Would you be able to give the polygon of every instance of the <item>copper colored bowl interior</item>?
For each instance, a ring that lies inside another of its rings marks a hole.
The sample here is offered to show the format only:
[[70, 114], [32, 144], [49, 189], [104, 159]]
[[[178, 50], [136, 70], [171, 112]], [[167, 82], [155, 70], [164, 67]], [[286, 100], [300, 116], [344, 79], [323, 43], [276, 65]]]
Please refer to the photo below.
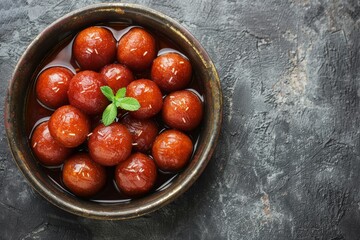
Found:
[[[9, 145], [12, 151], [14, 159], [20, 170], [34, 188], [38, 192], [50, 202], [62, 209], [81, 216], [99, 219], [123, 219], [136, 217], [154, 211], [172, 201], [189, 188], [204, 170], [214, 150], [220, 130], [222, 114], [222, 98], [219, 80], [216, 70], [208, 55], [198, 41], [183, 27], [171, 18], [153, 10], [139, 5], [116, 3], [118, 4], [97, 4], [67, 14], [49, 26], [34, 39], [20, 59], [15, 69], [8, 88], [5, 106], [5, 124]], [[140, 25], [146, 28], [155, 29], [166, 36], [178, 45], [183, 52], [188, 56], [198, 76], [203, 92], [205, 104], [205, 113], [197, 149], [192, 160], [185, 170], [181, 172], [169, 187], [163, 190], [125, 204], [101, 204], [80, 199], [64, 192], [53, 183], [43, 171], [31, 153], [25, 129], [25, 118], [26, 95], [33, 84], [30, 81], [41, 63], [53, 48], [65, 39], [70, 37], [86, 27], [109, 22], [123, 22]]]

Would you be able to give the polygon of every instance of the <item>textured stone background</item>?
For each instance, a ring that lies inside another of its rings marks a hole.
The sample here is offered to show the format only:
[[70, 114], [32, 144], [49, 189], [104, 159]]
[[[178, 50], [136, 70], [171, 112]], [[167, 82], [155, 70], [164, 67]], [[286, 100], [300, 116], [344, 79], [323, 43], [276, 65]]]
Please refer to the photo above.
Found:
[[[197, 1], [173, 0], [147, 1], [132, 1], [149, 6], [178, 20], [198, 38], [212, 58], [219, 72], [224, 95], [224, 118], [222, 134], [213, 158], [203, 174], [192, 188], [173, 203], [150, 215], [129, 221], [95, 221], [74, 216], [54, 207], [32, 190], [15, 166], [7, 145], [3, 120], [0, 126], [0, 239], [203, 239], [360, 239], [360, 144], [359, 135], [360, 57], [359, 53], [360, 21], [360, 7], [358, 1], [276, 0], [201, 0]], [[17, 61], [31, 40], [49, 24], [64, 14], [98, 1], [83, 0], [73, 1], [45, 0], [1, 0], [0, 5], [0, 115], [3, 115], [4, 96], [8, 81]]]

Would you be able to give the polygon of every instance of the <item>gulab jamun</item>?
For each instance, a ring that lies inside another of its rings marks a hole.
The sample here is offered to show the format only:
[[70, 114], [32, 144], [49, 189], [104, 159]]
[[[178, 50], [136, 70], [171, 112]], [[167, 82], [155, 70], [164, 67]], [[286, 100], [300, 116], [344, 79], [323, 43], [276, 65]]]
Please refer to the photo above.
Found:
[[122, 118], [120, 122], [126, 126], [129, 131], [132, 135], [133, 139], [133, 149], [140, 152], [146, 152], [150, 150], [153, 143], [159, 131], [157, 123], [152, 119], [138, 119], [134, 118], [129, 115], [127, 115]]
[[64, 184], [71, 192], [80, 197], [90, 197], [94, 195], [100, 191], [104, 186], [106, 182], [106, 173], [104, 167], [103, 167], [92, 160], [90, 156], [86, 153], [79, 153], [66, 160], [63, 166], [62, 173], [62, 179]]
[[69, 87], [69, 83], [71, 79], [74, 75], [70, 70], [64, 67], [52, 67], [43, 71], [38, 77], [36, 83], [36, 94], [39, 101], [46, 106], [53, 109], [57, 108], [68, 103], [68, 99], [67, 92]]
[[134, 77], [130, 69], [123, 65], [119, 64], [109, 64], [111, 65], [106, 65], [101, 71], [101, 73], [106, 83], [114, 92], [115, 93], [120, 89], [127, 86], [128, 84], [134, 80]]
[[101, 91], [100, 87], [105, 85], [102, 74], [92, 71], [87, 70], [78, 73], [71, 79], [68, 91], [68, 95], [69, 101], [71, 105], [80, 109], [85, 113], [91, 115], [99, 114], [103, 112], [106, 107], [109, 103], [107, 99]]
[[88, 146], [89, 152], [94, 161], [104, 166], [112, 166], [116, 165], [125, 160], [131, 154], [132, 146], [132, 137], [128, 129], [123, 125], [119, 123], [115, 122], [107, 126], [101, 124], [95, 128], [89, 138], [88, 142]]
[[190, 63], [188, 59], [179, 54], [174, 52], [170, 52], [159, 56], [155, 59], [152, 65], [151, 72], [151, 78], [159, 87], [159, 88], [165, 92], [171, 92], [184, 89], [187, 87], [190, 82], [192, 74], [192, 68]]
[[126, 91], [126, 96], [131, 97], [137, 99], [140, 104], [140, 108], [138, 110], [128, 113], [133, 117], [140, 119], [144, 119], [153, 117], [161, 110], [163, 103], [162, 94], [160, 90], [157, 85], [153, 81], [146, 79], [140, 79], [132, 82], [127, 86]]
[[31, 147], [38, 160], [43, 164], [49, 166], [54, 166], [62, 164], [72, 152], [72, 149], [64, 147], [56, 141], [51, 135], [49, 131], [48, 124], [48, 120], [39, 124], [34, 130], [31, 137]]
[[173, 92], [165, 97], [162, 112], [162, 118], [165, 124], [173, 128], [181, 130], [188, 131], [195, 129], [200, 123], [202, 119], [203, 113], [203, 107], [202, 103], [200, 99], [196, 94], [189, 90], [182, 90]]
[[91, 124], [88, 116], [78, 109], [70, 105], [64, 105], [56, 110], [51, 116], [49, 120], [49, 130], [52, 137], [63, 146], [71, 148], [76, 147], [82, 144], [86, 139], [90, 131]]
[[111, 63], [115, 60], [116, 54], [116, 41], [114, 37], [110, 31], [102, 27], [95, 26], [84, 29], [80, 32], [76, 37], [73, 44], [73, 55], [76, 61], [80, 66], [82, 70], [92, 70], [97, 71], [106, 65]]
[[150, 67], [152, 63], [156, 56], [156, 43], [154, 37], [148, 32], [142, 28], [136, 27], [129, 30], [120, 40], [118, 46], [117, 54], [117, 58], [118, 62], [127, 66], [131, 69], [135, 71], [143, 71]]
[[[154, 31], [137, 26], [124, 27], [113, 23], [87, 28], [58, 46], [53, 54], [44, 59], [44, 66], [34, 80], [36, 84], [27, 98], [26, 118], [30, 124], [35, 123], [33, 129], [28, 132], [30, 138], [28, 143], [36, 160], [46, 168], [51, 168], [51, 174], [59, 187], [81, 198], [96, 202], [126, 202], [163, 189], [171, 183], [178, 172], [183, 170], [188, 165], [195, 150], [195, 141], [200, 131], [195, 128], [201, 124], [204, 110], [202, 96], [196, 92], [196, 74], [192, 73], [193, 69], [189, 59], [179, 51], [175, 43]], [[115, 96], [119, 89], [126, 90], [120, 92], [127, 97], [134, 98], [140, 103], [140, 109], [133, 111], [139, 104], [128, 98], [120, 99], [120, 93], [114, 98], [110, 96], [111, 92], [105, 92], [106, 98], [101, 90], [101, 86], [110, 86]], [[104, 112], [110, 101], [114, 103], [108, 111]], [[107, 124], [115, 116], [115, 123]]]
[[144, 154], [140, 153], [134, 153], [125, 161], [121, 163], [116, 167], [115, 172], [115, 180], [117, 185], [121, 192], [131, 197], [138, 197], [150, 191], [153, 187], [155, 183], [157, 175], [157, 169], [155, 164], [153, 160], [148, 156]]
[[193, 144], [190, 138], [185, 134], [177, 130], [167, 130], [158, 135], [152, 147], [152, 155], [158, 168], [166, 172], [176, 172], [182, 169], [186, 165], [190, 158], [192, 154], [193, 150]]

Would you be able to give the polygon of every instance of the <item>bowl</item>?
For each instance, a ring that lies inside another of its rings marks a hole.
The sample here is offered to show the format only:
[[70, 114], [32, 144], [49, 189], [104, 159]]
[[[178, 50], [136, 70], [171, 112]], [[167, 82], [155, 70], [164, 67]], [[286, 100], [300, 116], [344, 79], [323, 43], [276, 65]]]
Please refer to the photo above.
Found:
[[[37, 192], [54, 205], [71, 213], [85, 217], [108, 220], [134, 218], [154, 211], [166, 205], [181, 195], [193, 184], [203, 171], [208, 163], [214, 150], [220, 131], [222, 116], [222, 94], [219, 79], [214, 65], [206, 52], [199, 42], [182, 26], [175, 20], [161, 13], [140, 5], [119, 3], [92, 5], [72, 12], [60, 18], [42, 31], [27, 48], [16, 66], [8, 86], [5, 104], [5, 126], [9, 145], [16, 163], [18, 167], [30, 184]], [[190, 163], [174, 180], [166, 189], [126, 203], [110, 204], [102, 204], [78, 198], [66, 193], [53, 183], [35, 159], [29, 145], [29, 141], [24, 124], [26, 120], [25, 109], [27, 105], [25, 97], [33, 84], [30, 81], [38, 69], [39, 65], [49, 53], [53, 49], [63, 40], [72, 36], [86, 27], [107, 22], [123, 22], [140, 25], [146, 28], [155, 29], [166, 36], [178, 45], [191, 61], [193, 68], [197, 73], [200, 80], [199, 84], [202, 88], [205, 105], [203, 121], [197, 148]]]

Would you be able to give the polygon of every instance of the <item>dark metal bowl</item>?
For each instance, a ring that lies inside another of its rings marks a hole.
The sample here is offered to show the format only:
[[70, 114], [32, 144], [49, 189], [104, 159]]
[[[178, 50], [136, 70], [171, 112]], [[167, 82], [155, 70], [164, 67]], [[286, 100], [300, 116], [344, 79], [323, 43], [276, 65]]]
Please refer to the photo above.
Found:
[[[132, 4], [113, 3], [93, 5], [67, 14], [49, 26], [34, 39], [20, 59], [15, 69], [8, 88], [5, 106], [5, 124], [9, 145], [16, 163], [21, 171], [33, 187], [47, 200], [60, 208], [77, 215], [99, 219], [123, 219], [136, 217], [156, 210], [172, 201], [187, 190], [196, 180], [203, 171], [207, 164], [215, 147], [220, 130], [222, 117], [222, 94], [218, 76], [215, 68], [208, 55], [198, 41], [183, 27], [177, 22], [163, 14], [142, 6]], [[203, 124], [197, 149], [192, 160], [184, 171], [180, 173], [169, 187], [163, 190], [125, 204], [101, 204], [80, 199], [65, 193], [56, 186], [43, 171], [32, 155], [25, 129], [25, 117], [26, 95], [31, 85], [31, 77], [36, 71], [39, 65], [53, 48], [64, 39], [74, 35], [85, 27], [106, 22], [125, 22], [137, 24], [154, 29], [167, 36], [178, 45], [189, 58], [200, 80], [199, 84], [202, 88], [205, 102], [205, 112]]]

